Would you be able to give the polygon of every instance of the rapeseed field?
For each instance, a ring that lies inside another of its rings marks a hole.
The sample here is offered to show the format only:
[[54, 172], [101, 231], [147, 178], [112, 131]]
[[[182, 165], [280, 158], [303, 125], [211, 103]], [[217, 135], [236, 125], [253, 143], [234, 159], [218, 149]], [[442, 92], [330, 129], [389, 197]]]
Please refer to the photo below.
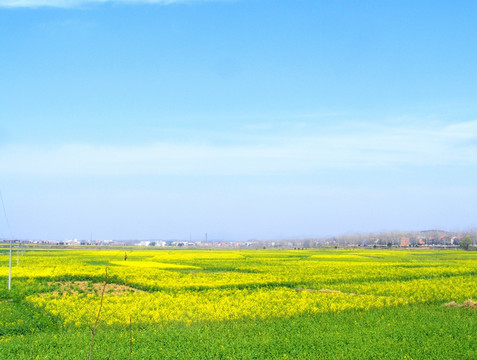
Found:
[[[190, 250], [124, 248], [120, 249], [31, 249], [26, 251], [12, 270], [12, 291], [6, 291], [8, 260], [6, 250], [0, 253], [0, 325], [0, 359], [86, 359], [90, 357], [96, 359], [404, 359], [477, 359], [477, 312], [469, 306], [458, 306], [477, 299], [477, 253], [453, 250], [443, 251], [419, 250]], [[97, 326], [93, 343], [91, 337], [95, 322]]]

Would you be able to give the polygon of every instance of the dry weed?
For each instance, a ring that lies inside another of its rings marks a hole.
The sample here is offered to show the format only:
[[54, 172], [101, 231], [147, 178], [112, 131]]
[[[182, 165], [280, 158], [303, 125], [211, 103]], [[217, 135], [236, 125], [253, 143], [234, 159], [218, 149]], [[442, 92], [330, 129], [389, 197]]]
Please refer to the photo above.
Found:
[[[66, 281], [62, 282], [49, 282], [48, 285], [52, 287], [59, 288], [59, 291], [56, 290], [52, 292], [52, 296], [63, 296], [69, 294], [77, 295], [81, 293], [86, 294], [93, 294], [100, 295], [104, 287], [104, 283], [92, 283], [88, 281]], [[105, 289], [105, 295], [119, 295], [130, 292], [146, 292], [129, 286], [110, 283], [107, 283]], [[46, 294], [43, 293], [38, 296], [43, 296]]]
[[469, 299], [462, 304], [459, 304], [454, 301], [444, 304], [444, 306], [448, 307], [465, 308], [475, 310], [477, 310], [477, 301], [476, 301]]

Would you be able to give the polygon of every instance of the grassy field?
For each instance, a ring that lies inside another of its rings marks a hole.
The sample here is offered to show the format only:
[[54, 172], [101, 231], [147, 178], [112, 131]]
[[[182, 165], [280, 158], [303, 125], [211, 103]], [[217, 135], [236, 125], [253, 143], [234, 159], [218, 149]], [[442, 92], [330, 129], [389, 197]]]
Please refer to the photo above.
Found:
[[[450, 251], [342, 250], [169, 250], [109, 249], [91, 250], [28, 249], [13, 267], [12, 291], [7, 291], [8, 258], [6, 250], [0, 251], [0, 359], [88, 359], [93, 327], [101, 309], [92, 351], [92, 359], [477, 359], [477, 313], [472, 302], [460, 307], [469, 299], [477, 300], [477, 252]], [[454, 307], [444, 305], [455, 301]]]

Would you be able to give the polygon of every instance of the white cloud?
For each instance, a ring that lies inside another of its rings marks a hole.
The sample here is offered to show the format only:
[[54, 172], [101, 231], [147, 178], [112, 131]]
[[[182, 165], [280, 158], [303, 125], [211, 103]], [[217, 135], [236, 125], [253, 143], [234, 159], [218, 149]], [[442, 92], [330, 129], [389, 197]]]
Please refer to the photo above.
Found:
[[13, 8], [25, 7], [29, 8], [46, 7], [72, 8], [78, 6], [90, 4], [113, 3], [137, 4], [141, 3], [146, 4], [154, 4], [167, 5], [177, 3], [190, 3], [199, 2], [222, 1], [231, 1], [229, 0], [0, 0], [0, 7]]
[[321, 133], [317, 131], [305, 135], [289, 137], [264, 135], [252, 145], [222, 145], [183, 143], [160, 143], [132, 146], [114, 146], [74, 144], [48, 148], [30, 145], [6, 145], [0, 149], [0, 158], [3, 174], [30, 176], [139, 175], [245, 175], [309, 173], [324, 169], [393, 168], [405, 166], [439, 166], [443, 165], [472, 166], [477, 165], [477, 147], [475, 143], [477, 136], [477, 121], [451, 125], [426, 128], [418, 125], [404, 128], [394, 127], [363, 125], [359, 131], [355, 128], [349, 133], [344, 125], [340, 128], [335, 126], [331, 132]]
[[280, 171], [283, 166], [282, 162], [293, 155], [289, 149], [283, 149], [268, 147], [221, 147], [206, 145], [156, 143], [151, 145], [133, 147], [78, 145], [67, 145], [46, 150], [20, 146], [13, 146], [3, 149], [0, 153], [0, 157], [8, 162], [3, 170], [13, 174], [34, 175], [114, 175], [195, 174], [250, 174]]

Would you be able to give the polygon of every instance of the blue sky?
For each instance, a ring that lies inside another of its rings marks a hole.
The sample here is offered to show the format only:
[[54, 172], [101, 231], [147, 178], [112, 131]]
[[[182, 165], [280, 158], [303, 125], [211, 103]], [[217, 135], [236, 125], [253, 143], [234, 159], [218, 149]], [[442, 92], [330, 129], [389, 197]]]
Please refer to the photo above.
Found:
[[[384, 230], [467, 229], [476, 225], [477, 180], [477, 3], [469, 1], [277, 1], [253, 0], [217, 1], [112, 1], [0, 0], [0, 185], [14, 237], [26, 239], [55, 239], [84, 238], [113, 239], [202, 239], [206, 231], [212, 239], [239, 240], [331, 235]], [[0, 237], [10, 237], [4, 218], [0, 222]]]

